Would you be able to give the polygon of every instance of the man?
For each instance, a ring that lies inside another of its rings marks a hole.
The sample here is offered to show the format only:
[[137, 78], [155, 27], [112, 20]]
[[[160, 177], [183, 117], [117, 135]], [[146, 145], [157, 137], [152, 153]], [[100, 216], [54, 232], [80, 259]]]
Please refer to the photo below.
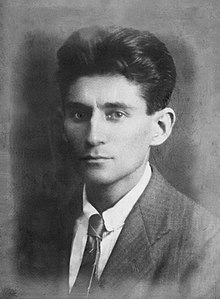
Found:
[[[72, 195], [73, 224], [69, 229], [72, 233], [68, 259], [69, 267], [69, 290], [71, 298], [215, 298], [220, 265], [220, 223], [204, 209], [196, 204], [169, 185], [153, 165], [149, 165], [150, 148], [163, 143], [170, 136], [175, 120], [175, 113], [168, 105], [175, 83], [176, 75], [174, 62], [165, 45], [149, 32], [125, 28], [103, 28], [93, 27], [75, 31], [58, 51], [58, 78], [63, 102], [65, 139], [70, 149], [70, 166], [76, 170], [83, 180], [79, 195]], [[85, 257], [89, 246], [94, 255], [94, 259], [91, 264], [87, 285], [79, 286], [79, 279], [83, 270]], [[98, 235], [95, 229], [96, 224], [90, 224], [90, 217], [95, 214], [102, 220], [102, 234]], [[91, 228], [95, 231], [94, 235], [90, 235]]]

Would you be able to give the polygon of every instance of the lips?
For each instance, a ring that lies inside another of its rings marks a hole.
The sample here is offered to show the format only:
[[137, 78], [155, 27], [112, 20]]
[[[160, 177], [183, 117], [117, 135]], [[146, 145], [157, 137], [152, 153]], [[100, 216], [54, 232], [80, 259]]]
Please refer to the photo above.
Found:
[[106, 160], [113, 159], [111, 158], [106, 156], [98, 155], [86, 155], [82, 157], [81, 156], [80, 160], [85, 161], [93, 161]]

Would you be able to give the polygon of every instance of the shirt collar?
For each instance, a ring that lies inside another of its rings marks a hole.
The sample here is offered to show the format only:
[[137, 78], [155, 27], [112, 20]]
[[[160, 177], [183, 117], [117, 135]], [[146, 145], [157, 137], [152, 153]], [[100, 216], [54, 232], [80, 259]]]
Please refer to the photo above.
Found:
[[[151, 177], [151, 168], [148, 161], [144, 172], [138, 183], [122, 198], [112, 207], [103, 212], [102, 214], [107, 231], [112, 231], [122, 227], [128, 215], [148, 184]], [[83, 193], [83, 212], [88, 220], [91, 215], [99, 213], [92, 205], [88, 202], [86, 194], [85, 186], [84, 184]]]

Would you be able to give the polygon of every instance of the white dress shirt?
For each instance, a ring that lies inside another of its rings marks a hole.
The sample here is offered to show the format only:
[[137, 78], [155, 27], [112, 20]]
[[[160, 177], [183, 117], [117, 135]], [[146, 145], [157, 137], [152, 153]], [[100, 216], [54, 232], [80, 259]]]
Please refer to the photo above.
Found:
[[[151, 168], [148, 162], [145, 171], [141, 178], [134, 188], [133, 188], [120, 200], [111, 208], [105, 210], [102, 214], [104, 221], [105, 226], [107, 230], [104, 234], [100, 249], [100, 256], [98, 264], [98, 278], [100, 278], [106, 264], [116, 242], [121, 231], [125, 221], [130, 212], [140, 196], [143, 192], [149, 182], [151, 175]], [[75, 282], [82, 260], [85, 247], [87, 240], [87, 236], [88, 222], [91, 215], [95, 214], [99, 214], [97, 210], [87, 201], [86, 190], [84, 185], [83, 196], [83, 211], [81, 215], [77, 220], [74, 229], [72, 248], [71, 252], [69, 268], [69, 292], [70, 292]]]

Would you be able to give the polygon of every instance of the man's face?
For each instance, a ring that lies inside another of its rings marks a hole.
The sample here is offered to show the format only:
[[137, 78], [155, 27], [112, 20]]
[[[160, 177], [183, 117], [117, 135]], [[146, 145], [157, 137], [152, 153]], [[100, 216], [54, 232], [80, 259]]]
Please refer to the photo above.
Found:
[[150, 116], [146, 114], [146, 103], [140, 95], [139, 87], [122, 76], [95, 75], [81, 77], [71, 86], [65, 102], [65, 110], [64, 129], [71, 146], [71, 156], [74, 158], [75, 166], [84, 179], [85, 183], [100, 184], [112, 184], [123, 181], [128, 184], [133, 184], [137, 182], [145, 169], [146, 162], [148, 161], [150, 145], [153, 137], [153, 130], [155, 122], [154, 115]]

